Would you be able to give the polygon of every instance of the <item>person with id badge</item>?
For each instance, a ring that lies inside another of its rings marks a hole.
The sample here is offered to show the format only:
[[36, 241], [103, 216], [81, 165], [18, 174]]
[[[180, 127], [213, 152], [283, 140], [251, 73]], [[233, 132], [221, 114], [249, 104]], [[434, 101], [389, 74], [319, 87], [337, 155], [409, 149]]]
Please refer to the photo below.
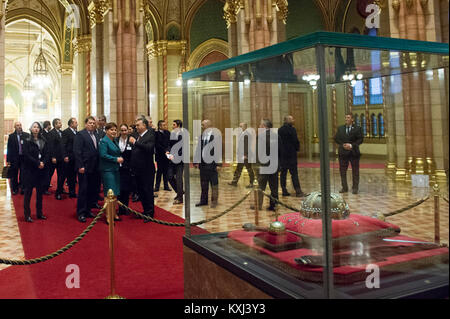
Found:
[[[118, 200], [128, 207], [130, 194], [132, 191], [132, 178], [130, 166], [131, 154], [132, 148], [129, 142], [129, 129], [128, 125], [124, 123], [120, 125], [119, 132], [119, 137], [117, 137], [115, 142], [119, 147], [123, 161], [120, 165], [119, 169], [120, 177], [120, 195], [118, 196]], [[129, 215], [129, 212], [121, 206], [119, 208], [119, 215]]]
[[24, 192], [24, 214], [26, 222], [32, 222], [30, 204], [33, 188], [36, 188], [36, 215], [38, 219], [44, 220], [48, 218], [43, 214], [42, 205], [42, 199], [46, 186], [49, 162], [50, 158], [50, 152], [49, 145], [46, 140], [42, 136], [42, 129], [39, 122], [34, 122], [30, 128], [31, 135], [25, 140], [23, 145], [24, 165], [24, 172], [23, 179], [25, 191]]

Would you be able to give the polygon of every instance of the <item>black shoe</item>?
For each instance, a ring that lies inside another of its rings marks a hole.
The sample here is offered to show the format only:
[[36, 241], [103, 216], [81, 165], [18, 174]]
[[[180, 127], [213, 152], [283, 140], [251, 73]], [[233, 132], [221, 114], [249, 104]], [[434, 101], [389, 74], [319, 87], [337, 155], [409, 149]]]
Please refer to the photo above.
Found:
[[62, 196], [60, 194], [56, 194], [58, 195], [55, 195], [56, 200], [62, 200]]
[[78, 216], [77, 220], [78, 218], [78, 222], [79, 221], [83, 223], [87, 222], [86, 221], [86, 218], [83, 216]]
[[305, 197], [306, 195], [306, 194], [302, 192], [298, 192], [297, 194], [296, 192], [296, 197]]
[[104, 199], [105, 198], [99, 195], [97, 200], [99, 201], [103, 201]]
[[45, 190], [44, 195], [50, 195], [52, 194], [48, 191], [46, 191]]
[[275, 207], [274, 206], [270, 206], [266, 209], [270, 211], [275, 211]]
[[92, 208], [95, 209], [102, 209], [103, 207], [97, 203], [95, 204], [94, 204]]
[[71, 194], [70, 193], [69, 198], [77, 198], [77, 195], [75, 194]]
[[358, 194], [358, 189], [353, 189], [352, 192], [352, 194]]
[[172, 191], [172, 189], [168, 187], [164, 187], [164, 191]]
[[134, 195], [132, 199], [132, 202], [136, 202], [139, 201], [139, 196], [138, 195]]
[[48, 218], [44, 215], [39, 215], [41, 216], [37, 216], [37, 220], [38, 219], [46, 220]]
[[290, 196], [290, 193], [286, 191], [283, 191], [282, 194], [282, 196]]
[[12, 195], [17, 195], [18, 193], [18, 191], [12, 191]]
[[237, 187], [237, 183], [233, 182], [230, 182], [227, 184], [235, 187]]
[[154, 192], [159, 192], [159, 188], [154, 188]]
[[63, 191], [62, 194], [67, 194], [68, 196], [69, 192], [65, 191]]
[[339, 192], [340, 193], [347, 193], [348, 191], [348, 189], [346, 189], [342, 188]]
[[24, 191], [23, 188], [20, 192], [21, 195], [24, 195]]
[[93, 218], [96, 216], [91, 212], [85, 214], [85, 218]]
[[113, 219], [115, 220], [113, 221], [119, 221], [123, 220], [119, 217], [117, 217]]
[[28, 217], [24, 220], [27, 222], [31, 223], [34, 221], [30, 218], [32, 217]]
[[143, 222], [145, 223], [152, 222], [150, 221], [152, 220], [148, 219], [145, 218]]
[[202, 206], [206, 206], [209, 204], [206, 202], [200, 202], [195, 204], [196, 207]]

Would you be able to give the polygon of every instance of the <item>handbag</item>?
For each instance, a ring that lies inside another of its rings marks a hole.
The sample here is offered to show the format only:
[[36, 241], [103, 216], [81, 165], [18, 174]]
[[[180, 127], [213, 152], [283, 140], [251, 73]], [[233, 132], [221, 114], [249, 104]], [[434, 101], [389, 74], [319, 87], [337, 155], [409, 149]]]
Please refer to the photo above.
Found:
[[4, 166], [2, 172], [2, 178], [9, 178], [9, 167], [11, 166]]

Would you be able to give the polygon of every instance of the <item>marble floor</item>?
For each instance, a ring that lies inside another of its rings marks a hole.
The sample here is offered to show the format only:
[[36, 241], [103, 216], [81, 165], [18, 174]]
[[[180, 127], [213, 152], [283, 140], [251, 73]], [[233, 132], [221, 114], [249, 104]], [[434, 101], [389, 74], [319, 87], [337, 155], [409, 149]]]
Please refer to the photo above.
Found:
[[[431, 194], [430, 199], [418, 206], [407, 211], [387, 218], [387, 221], [397, 225], [401, 228], [401, 234], [407, 235], [427, 241], [434, 241], [434, 210], [433, 189], [412, 187], [411, 183], [397, 182], [382, 169], [365, 169], [360, 169], [360, 193], [355, 195], [350, 192], [343, 196], [349, 206], [352, 213], [388, 213], [407, 206]], [[198, 169], [191, 169], [190, 174], [191, 183], [190, 190], [190, 206], [191, 222], [212, 218], [227, 209], [243, 197], [250, 190], [244, 187], [250, 183], [245, 168], [237, 187], [228, 185], [233, 175], [234, 167], [222, 167], [219, 173], [219, 204], [215, 209], [207, 206], [195, 207], [195, 203], [199, 202], [200, 192], [199, 173]], [[24, 255], [20, 235], [12, 201], [10, 189], [6, 180], [1, 180], [0, 185], [0, 257], [15, 259], [21, 259]], [[249, 208], [254, 202], [254, 194], [252, 193], [245, 201], [233, 210], [219, 218], [199, 226], [210, 232], [219, 232], [240, 229], [244, 223], [255, 223], [255, 211]], [[302, 190], [307, 193], [320, 190], [320, 168], [299, 168], [299, 174]], [[155, 201], [156, 205], [177, 215], [184, 218], [184, 205], [173, 205], [174, 191], [165, 191], [161, 188]], [[449, 204], [441, 198], [440, 203], [440, 233], [441, 243], [448, 244], [449, 238]], [[263, 208], [259, 213], [259, 225], [266, 226], [278, 215], [290, 212], [288, 208], [278, 205], [276, 212], [266, 210], [269, 198], [265, 198]], [[330, 171], [331, 181], [331, 192], [338, 192], [340, 188], [339, 170], [335, 168]], [[296, 208], [300, 208], [302, 199], [291, 196], [283, 197], [279, 189], [279, 199], [285, 203]], [[448, 186], [446, 182], [439, 184], [441, 194], [448, 200]], [[290, 178], [288, 173], [288, 190], [293, 194]], [[351, 186], [351, 174], [349, 170], [348, 178]], [[8, 266], [0, 265], [0, 270]]]

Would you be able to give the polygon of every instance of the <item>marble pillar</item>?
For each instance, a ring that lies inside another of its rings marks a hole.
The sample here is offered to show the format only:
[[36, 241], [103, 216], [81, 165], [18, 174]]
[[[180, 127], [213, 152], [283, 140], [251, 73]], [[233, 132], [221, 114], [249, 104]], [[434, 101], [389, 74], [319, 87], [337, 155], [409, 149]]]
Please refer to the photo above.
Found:
[[78, 119], [80, 127], [86, 117], [86, 116], [90, 115], [90, 79], [90, 63], [91, 41], [92, 40], [90, 35], [79, 35], [75, 40], [74, 46], [75, 60], [75, 68], [77, 76], [77, 90], [78, 112]]
[[[4, 135], [8, 133], [4, 131], [4, 107], [5, 107], [4, 103], [5, 69], [4, 67], [5, 63], [5, 17], [3, 14], [5, 10], [6, 5], [5, 5], [3, 0], [0, 0], [0, 67], [0, 83], [0, 137], [1, 135], [0, 142], [0, 150], [2, 150], [2, 154], [5, 147], [4, 142]], [[2, 164], [4, 160], [2, 156]]]
[[[449, 150], [445, 151], [443, 132], [443, 121], [448, 121], [443, 111], [449, 104], [441, 97], [439, 86], [439, 77], [431, 72], [415, 72], [409, 74], [405, 74], [400, 78], [402, 86], [402, 99], [403, 111], [396, 110], [395, 128], [396, 140], [395, 138], [397, 176], [404, 177], [407, 181], [410, 174], [428, 174], [433, 177], [440, 175], [445, 168], [443, 159]], [[415, 40], [428, 41], [440, 41], [441, 35], [441, 17], [439, 1], [403, 0], [391, 0], [389, 7], [391, 36]], [[399, 62], [406, 66], [426, 65], [427, 61], [426, 55], [413, 53], [401, 53]], [[444, 92], [449, 90], [445, 87]]]
[[65, 124], [70, 117], [72, 117], [72, 78], [73, 66], [70, 64], [64, 64], [60, 66], [61, 80], [60, 90], [61, 98], [60, 102], [61, 111], [60, 109], [61, 118], [63, 125]]
[[[283, 1], [262, 0], [252, 1], [249, 0], [239, 1], [228, 0], [224, 6], [225, 18], [227, 22], [229, 47], [232, 56], [240, 55], [278, 43], [285, 40], [285, 28], [284, 24], [287, 10], [287, 2]], [[232, 114], [231, 119], [232, 125], [236, 126], [240, 122], [247, 122], [252, 127], [258, 127], [262, 118], [268, 118], [272, 120], [275, 127], [281, 124], [283, 103], [287, 100], [287, 91], [279, 88], [278, 85], [252, 82], [251, 84], [233, 85], [230, 89], [230, 99]], [[285, 5], [281, 11], [278, 6], [282, 4]]]

